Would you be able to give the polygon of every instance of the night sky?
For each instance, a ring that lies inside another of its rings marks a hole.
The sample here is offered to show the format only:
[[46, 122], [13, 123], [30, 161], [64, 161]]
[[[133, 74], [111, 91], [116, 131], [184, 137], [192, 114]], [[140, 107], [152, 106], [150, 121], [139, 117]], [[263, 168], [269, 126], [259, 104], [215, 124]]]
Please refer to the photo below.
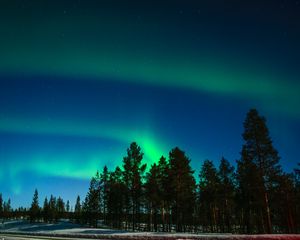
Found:
[[170, 149], [176, 146], [182, 148], [191, 159], [192, 166], [197, 176], [204, 159], [211, 159], [218, 165], [222, 155], [234, 164], [239, 159], [242, 143], [243, 122], [248, 110], [254, 107], [265, 117], [275, 146], [281, 157], [281, 163], [285, 171], [292, 171], [299, 160], [300, 108], [300, 0], [244, 1], [174, 1], [94, 1], [84, 0], [80, 1], [0, 0], [0, 189], [5, 199], [12, 198], [12, 206], [29, 206], [35, 187], [40, 191], [40, 204], [46, 195], [54, 194], [70, 200], [73, 205], [78, 193], [83, 198], [88, 188], [90, 178], [106, 164], [111, 170], [120, 165], [130, 143], [135, 140], [141, 147], [144, 153], [144, 160], [149, 166], [158, 160], [161, 155], [167, 156]]

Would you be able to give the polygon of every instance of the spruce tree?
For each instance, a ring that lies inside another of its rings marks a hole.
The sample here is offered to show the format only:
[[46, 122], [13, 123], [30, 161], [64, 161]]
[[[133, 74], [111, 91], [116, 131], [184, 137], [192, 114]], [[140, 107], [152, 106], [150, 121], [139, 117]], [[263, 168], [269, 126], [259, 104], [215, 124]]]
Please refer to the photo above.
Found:
[[39, 210], [40, 212], [38, 198], [38, 192], [36, 188], [35, 190], [32, 202], [30, 209], [30, 221], [32, 222], [36, 222], [34, 221], [38, 220], [39, 216]]

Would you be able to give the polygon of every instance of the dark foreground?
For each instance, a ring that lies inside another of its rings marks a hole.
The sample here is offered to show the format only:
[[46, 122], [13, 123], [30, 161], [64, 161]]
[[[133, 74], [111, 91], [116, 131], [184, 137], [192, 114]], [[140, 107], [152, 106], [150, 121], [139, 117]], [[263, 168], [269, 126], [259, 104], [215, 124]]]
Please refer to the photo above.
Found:
[[202, 240], [219, 240], [223, 239], [230, 240], [249, 240], [253, 239], [260, 240], [300, 240], [300, 235], [288, 235], [284, 234], [276, 235], [249, 235], [213, 234], [189, 235], [191, 234], [164, 234], [156, 233], [158, 234], [139, 233], [127, 234], [123, 235], [117, 234], [63, 234], [32, 233], [26, 233], [2, 232], [0, 235], [0, 240], [24, 240], [33, 239], [38, 240], [40, 239], [45, 240], [49, 239], [54, 240], [69, 240], [73, 239], [82, 240], [90, 239], [109, 240], [139, 240], [137, 239], [146, 240], [177, 240], [181, 239]]

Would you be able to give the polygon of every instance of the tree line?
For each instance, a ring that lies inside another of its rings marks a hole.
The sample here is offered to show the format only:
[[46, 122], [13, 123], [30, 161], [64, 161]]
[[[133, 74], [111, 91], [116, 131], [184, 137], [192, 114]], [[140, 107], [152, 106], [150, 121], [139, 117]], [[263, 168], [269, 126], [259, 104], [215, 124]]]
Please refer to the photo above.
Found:
[[[163, 156], [147, 170], [147, 165], [142, 162], [143, 158], [142, 148], [134, 141], [127, 150], [127, 154], [123, 159], [122, 166], [118, 166], [111, 172], [106, 166], [91, 179], [89, 189], [83, 202], [78, 195], [73, 211], [62, 199], [51, 196], [49, 200], [45, 199], [43, 208], [39, 207], [37, 189], [35, 192], [31, 208], [22, 213], [27, 215], [31, 221], [42, 220], [48, 222], [56, 221], [61, 218], [69, 218], [75, 222], [96, 227], [104, 224], [110, 227], [135, 231], [200, 232], [264, 233], [295, 233], [300, 232], [300, 167], [291, 173], [284, 172], [279, 162], [280, 158], [278, 152], [274, 147], [264, 118], [255, 109], [251, 109], [248, 113], [244, 122], [243, 142], [240, 159], [236, 162], [236, 169], [226, 158], [222, 158], [217, 166], [210, 160], [205, 160], [199, 170], [198, 178], [195, 178], [195, 172], [190, 165], [191, 161], [181, 148], [175, 147], [169, 153], [168, 159]], [[2, 200], [1, 196], [0, 201], [0, 214], [4, 214]]]

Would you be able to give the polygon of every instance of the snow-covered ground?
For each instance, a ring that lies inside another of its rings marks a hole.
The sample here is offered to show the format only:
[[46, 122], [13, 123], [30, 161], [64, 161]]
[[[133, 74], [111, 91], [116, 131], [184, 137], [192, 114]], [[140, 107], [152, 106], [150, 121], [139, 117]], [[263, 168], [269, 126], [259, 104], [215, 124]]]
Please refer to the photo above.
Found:
[[32, 224], [26, 221], [9, 221], [2, 224], [0, 222], [0, 233], [20, 234], [35, 236], [44, 236], [80, 238], [107, 239], [133, 240], [139, 239], [148, 240], [153, 239], [157, 240], [190, 239], [208, 240], [219, 239], [234, 239], [238, 240], [241, 239], [246, 240], [250, 239], [265, 240], [293, 240], [300, 239], [300, 235], [243, 235], [221, 234], [196, 234], [178, 233], [174, 234], [170, 233], [137, 232], [131, 232], [102, 228], [88, 228], [65, 221], [60, 222], [55, 224], [37, 223]]
[[104, 228], [89, 228], [83, 227], [80, 225], [72, 223], [68, 221], [61, 221], [57, 223], [31, 223], [27, 221], [19, 221], [15, 220], [17, 221], [10, 221], [6, 222], [3, 224], [0, 223], [0, 231], [3, 232], [3, 231], [8, 232], [21, 232], [28, 233], [26, 232], [35, 233], [42, 233], [73, 234], [121, 234], [128, 233], [125, 231], [108, 229]]

